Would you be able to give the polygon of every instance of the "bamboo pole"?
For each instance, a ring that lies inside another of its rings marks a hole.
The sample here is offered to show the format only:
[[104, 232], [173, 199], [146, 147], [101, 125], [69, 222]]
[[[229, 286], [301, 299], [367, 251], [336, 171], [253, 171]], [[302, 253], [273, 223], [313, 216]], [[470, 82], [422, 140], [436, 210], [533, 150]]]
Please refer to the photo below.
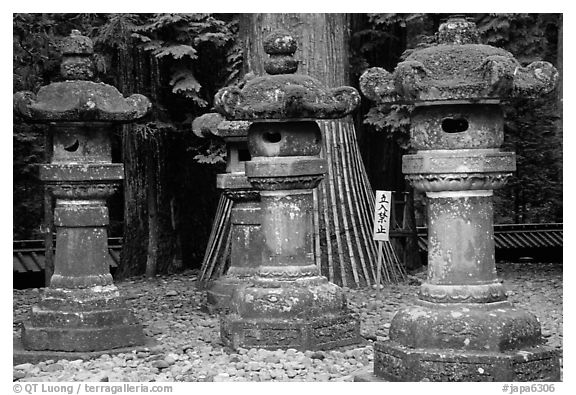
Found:
[[383, 255], [382, 246], [383, 242], [379, 241], [381, 242], [378, 242], [378, 249], [377, 266], [377, 270], [376, 287], [378, 290], [379, 293], [381, 289], [381, 281], [382, 263]]
[[[342, 247], [340, 225], [338, 210], [339, 203], [337, 204], [338, 200], [336, 196], [336, 182], [332, 165], [334, 159], [332, 153], [332, 134], [330, 130], [322, 127], [322, 130], [325, 144], [324, 145], [326, 158], [328, 162], [326, 179], [327, 177], [327, 186], [329, 190], [329, 194], [328, 196], [331, 202], [330, 206], [332, 207], [332, 218], [334, 225], [334, 232], [332, 236], [335, 238], [338, 252], [338, 260], [340, 268], [341, 277], [340, 282], [343, 287], [347, 287], [348, 283], [345, 269], [343, 264], [344, 262], [344, 257]], [[330, 279], [330, 281], [334, 281], [337, 279]]]
[[[346, 132], [342, 129], [348, 128], [348, 125], [337, 121], [330, 121], [330, 127], [334, 133], [334, 145], [338, 154], [335, 161], [334, 161], [339, 181], [338, 185], [339, 189], [339, 193], [345, 203], [341, 205], [343, 212], [343, 220], [345, 232], [345, 238], [349, 249], [349, 253], [351, 260], [352, 273], [356, 284], [360, 284], [364, 283], [359, 279], [357, 264], [358, 261], [356, 257], [357, 253], [357, 249], [352, 244], [351, 233], [356, 234], [355, 229], [351, 229], [348, 220], [352, 221], [353, 216], [351, 210], [355, 206], [355, 202], [351, 195], [351, 192], [347, 185], [349, 171], [348, 164], [344, 156], [344, 144], [342, 144], [341, 137]], [[347, 209], [350, 213], [345, 213]], [[360, 266], [363, 264], [360, 261]]]
[[[349, 170], [353, 177], [345, 177], [346, 188], [350, 190], [350, 195], [355, 204], [350, 204], [354, 209], [354, 213], [351, 213], [351, 217], [353, 225], [353, 231], [356, 242], [356, 246], [360, 260], [360, 264], [362, 269], [367, 286], [371, 285], [372, 281], [370, 277], [370, 273], [368, 269], [368, 265], [372, 268], [372, 263], [366, 260], [364, 252], [367, 249], [361, 240], [366, 240], [371, 238], [367, 231], [366, 227], [362, 225], [363, 214], [360, 210], [360, 204], [358, 201], [361, 197], [357, 196], [355, 192], [359, 190], [356, 177], [355, 178], [352, 169]], [[354, 163], [350, 150], [351, 141], [350, 140], [350, 134], [344, 129], [341, 134], [344, 151], [343, 163], [352, 164]]]
[[330, 233], [330, 220], [331, 216], [329, 215], [326, 183], [324, 179], [320, 185], [321, 189], [317, 188], [319, 194], [321, 195], [323, 203], [323, 211], [322, 211], [324, 215], [323, 219], [324, 227], [324, 232], [326, 244], [327, 259], [328, 267], [328, 279], [334, 283], [334, 266], [332, 248]]
[[357, 192], [360, 196], [358, 206], [360, 211], [359, 218], [362, 223], [363, 239], [367, 249], [367, 253], [372, 262], [370, 268], [372, 272], [372, 277], [376, 282], [377, 273], [377, 269], [373, 262], [374, 259], [377, 255], [377, 247], [375, 242], [372, 238], [374, 203], [375, 196], [371, 188], [370, 193], [366, 193], [366, 188], [370, 187], [370, 184], [366, 185], [368, 177], [364, 178], [365, 172], [361, 159], [359, 149], [354, 136], [350, 137], [350, 146], [353, 153], [351, 159], [354, 171], [351, 178], [357, 185]]
[[[219, 274], [224, 274], [224, 269], [220, 266], [224, 266], [227, 259], [226, 253], [230, 238], [230, 233], [231, 229], [230, 224], [231, 211], [233, 202], [221, 193], [211, 232], [204, 257], [199, 279], [200, 283], [205, 284], [217, 278]], [[226, 242], [222, 243], [225, 238]]]

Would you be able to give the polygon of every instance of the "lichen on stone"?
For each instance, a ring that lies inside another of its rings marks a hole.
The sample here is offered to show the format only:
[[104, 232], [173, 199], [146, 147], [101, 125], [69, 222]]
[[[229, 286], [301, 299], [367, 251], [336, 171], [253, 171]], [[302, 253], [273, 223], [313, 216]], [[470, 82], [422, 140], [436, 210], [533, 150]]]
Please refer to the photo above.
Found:
[[93, 63], [91, 57], [93, 53], [93, 45], [90, 37], [82, 36], [78, 30], [73, 30], [71, 35], [64, 40], [61, 46], [62, 55], [61, 72], [66, 81], [52, 83], [41, 88], [36, 95], [30, 92], [19, 92], [14, 95], [14, 111], [18, 114], [33, 122], [60, 121], [129, 122], [141, 118], [147, 114], [151, 108], [151, 102], [145, 96], [138, 94], [125, 98], [114, 86], [90, 81], [94, 75]]
[[333, 89], [326, 88], [316, 79], [305, 75], [295, 74], [298, 62], [292, 57], [296, 49], [296, 43], [290, 35], [284, 32], [274, 32], [264, 40], [264, 47], [270, 57], [265, 63], [265, 69], [268, 75], [253, 78], [247, 81], [243, 87], [229, 87], [221, 89], [215, 96], [215, 106], [216, 110], [231, 120], [302, 119], [331, 119], [344, 117], [356, 109], [360, 103], [360, 96], [354, 88], [348, 87], [341, 87]]
[[557, 70], [549, 62], [536, 62], [523, 68], [510, 52], [503, 49], [478, 43], [478, 32], [474, 24], [461, 18], [450, 19], [440, 27], [438, 44], [412, 51], [405, 61], [399, 63], [392, 75], [382, 68], [373, 68], [366, 71], [361, 78], [361, 90], [371, 100], [384, 103], [403, 102], [422, 102], [455, 100], [474, 101], [508, 99], [518, 97], [529, 97], [541, 95], [549, 92], [555, 88], [558, 78]]
[[93, 121], [126, 122], [141, 118], [147, 114], [151, 107], [151, 102], [144, 95], [136, 94], [126, 98], [114, 87], [106, 84], [80, 80], [76, 81], [66, 81], [53, 83], [41, 88], [37, 95], [21, 92], [14, 95], [14, 107], [19, 114], [35, 122], [56, 121]]

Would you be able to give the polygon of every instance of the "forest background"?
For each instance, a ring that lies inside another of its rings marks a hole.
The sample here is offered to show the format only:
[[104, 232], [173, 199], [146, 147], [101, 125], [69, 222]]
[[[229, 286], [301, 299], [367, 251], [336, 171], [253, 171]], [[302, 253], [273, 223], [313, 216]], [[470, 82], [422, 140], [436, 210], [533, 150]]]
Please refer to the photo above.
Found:
[[[114, 135], [113, 158], [126, 164], [125, 190], [110, 199], [110, 236], [124, 237], [122, 260], [118, 273], [121, 277], [145, 272], [146, 255], [153, 251], [159, 261], [158, 274], [200, 267], [220, 193], [215, 186], [215, 174], [224, 171], [225, 150], [222, 142], [197, 138], [191, 131], [193, 118], [211, 110], [214, 95], [220, 87], [241, 82], [245, 74], [238, 14], [98, 14], [45, 13], [41, 14], [13, 14], [13, 91], [34, 90], [59, 79], [59, 42], [75, 28], [94, 39], [97, 53], [95, 57], [99, 80], [115, 86], [125, 95], [140, 93], [149, 97], [154, 104], [152, 113], [140, 123], [119, 128]], [[562, 85], [555, 92], [537, 100], [521, 100], [506, 104], [505, 150], [514, 150], [517, 155], [517, 171], [507, 188], [495, 192], [495, 223], [562, 222]], [[358, 88], [358, 78], [367, 67], [380, 66], [390, 71], [414, 48], [432, 44], [439, 25], [447, 14], [349, 14], [349, 84]], [[355, 115], [356, 132], [364, 163], [373, 189], [408, 191], [401, 172], [401, 155], [410, 152], [408, 137], [409, 107], [375, 107], [364, 99], [362, 107]], [[44, 128], [15, 118], [13, 128], [13, 240], [45, 238], [51, 201], [38, 177], [38, 164], [46, 161]], [[549, 61], [562, 72], [562, 14], [468, 14], [476, 22], [484, 43], [506, 48], [524, 65], [538, 59]], [[416, 204], [418, 222], [423, 225], [422, 205]]]

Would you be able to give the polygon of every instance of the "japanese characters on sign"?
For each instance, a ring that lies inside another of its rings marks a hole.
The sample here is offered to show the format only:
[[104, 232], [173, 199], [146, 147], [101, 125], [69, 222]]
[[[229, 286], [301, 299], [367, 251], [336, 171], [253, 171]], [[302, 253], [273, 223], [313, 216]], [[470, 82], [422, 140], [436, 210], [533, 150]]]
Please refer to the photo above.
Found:
[[374, 232], [373, 239], [379, 241], [389, 241], [390, 210], [391, 195], [391, 191], [376, 191], [375, 205], [374, 224]]

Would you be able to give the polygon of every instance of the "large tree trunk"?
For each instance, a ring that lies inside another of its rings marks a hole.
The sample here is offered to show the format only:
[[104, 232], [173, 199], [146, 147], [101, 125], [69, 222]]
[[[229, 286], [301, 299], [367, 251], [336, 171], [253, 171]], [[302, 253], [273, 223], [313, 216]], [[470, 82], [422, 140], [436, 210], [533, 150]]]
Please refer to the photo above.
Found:
[[[122, 137], [122, 159], [125, 169], [124, 192], [124, 232], [121, 262], [116, 275], [122, 277], [143, 274], [150, 276], [175, 270], [179, 261], [175, 261], [177, 241], [177, 231], [174, 226], [172, 204], [177, 194], [176, 186], [182, 183], [177, 179], [181, 174], [179, 162], [182, 152], [181, 136], [170, 128], [141, 124], [132, 124], [123, 126]], [[159, 64], [156, 59], [137, 47], [120, 51], [117, 66], [119, 71], [118, 87], [124, 95], [140, 93], [149, 97], [155, 105], [159, 102], [157, 89], [161, 87]], [[152, 120], [158, 119], [157, 109], [154, 105]]]
[[138, 155], [138, 148], [142, 143], [136, 141], [137, 136], [134, 132], [134, 127], [124, 125], [122, 135], [122, 156], [125, 170], [124, 189], [124, 217], [123, 240], [121, 255], [121, 261], [116, 273], [119, 278], [144, 273], [147, 256], [147, 231], [148, 227], [147, 214], [147, 206], [141, 203], [146, 201], [146, 179], [140, 175], [145, 173], [145, 165], [137, 159]]
[[[556, 66], [560, 76], [558, 89], [557, 90], [557, 103], [558, 115], [557, 130], [558, 141], [562, 143], [563, 141], [563, 13], [559, 15], [558, 31], [557, 63]], [[561, 184], [563, 181], [563, 150], [559, 148], [558, 154], [559, 180]]]
[[[372, 238], [374, 196], [359, 151], [352, 119], [348, 117], [342, 120], [318, 121], [323, 132], [324, 142], [322, 155], [329, 163], [325, 178], [315, 192], [315, 250], [316, 262], [322, 272], [330, 281], [342, 286], [359, 287], [374, 284], [377, 277], [377, 247]], [[291, 33], [298, 43], [298, 50], [294, 56], [300, 60], [299, 72], [313, 76], [329, 87], [349, 85], [348, 60], [349, 18], [343, 14], [243, 14], [240, 19], [240, 38], [244, 51], [244, 73], [264, 74], [263, 62], [267, 57], [262, 45], [263, 39], [271, 30], [281, 28]], [[393, 282], [401, 280], [404, 276], [404, 270], [390, 244], [386, 242], [384, 246], [385, 262], [382, 269], [383, 279]], [[219, 261], [206, 259], [204, 265], [215, 262]], [[219, 273], [219, 270], [205, 270], [202, 272]]]

